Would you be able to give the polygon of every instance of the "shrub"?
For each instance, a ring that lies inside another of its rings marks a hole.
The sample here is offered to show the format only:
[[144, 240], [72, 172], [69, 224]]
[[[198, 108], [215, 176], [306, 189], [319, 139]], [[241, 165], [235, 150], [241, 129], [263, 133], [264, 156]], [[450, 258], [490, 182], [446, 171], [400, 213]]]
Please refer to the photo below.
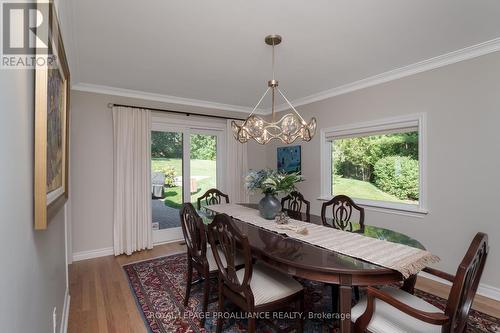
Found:
[[419, 194], [419, 168], [418, 161], [406, 156], [388, 156], [377, 161], [374, 166], [375, 183], [378, 188], [403, 200], [418, 200]]
[[159, 172], [161, 172], [165, 174], [165, 186], [170, 187], [174, 187], [174, 179], [176, 176], [176, 172], [174, 168], [168, 165], [154, 171]]

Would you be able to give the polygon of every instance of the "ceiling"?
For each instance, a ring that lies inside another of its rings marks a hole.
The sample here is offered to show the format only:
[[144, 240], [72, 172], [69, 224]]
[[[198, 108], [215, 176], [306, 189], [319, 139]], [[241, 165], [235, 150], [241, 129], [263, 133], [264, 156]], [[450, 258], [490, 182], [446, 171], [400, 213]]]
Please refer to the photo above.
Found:
[[[151, 0], [142, 2], [126, 0], [86, 1], [73, 1], [72, 44], [71, 60], [74, 83], [103, 86], [226, 104], [245, 108], [253, 107], [266, 88], [267, 81], [271, 76], [271, 48], [264, 44], [264, 37], [272, 32], [283, 35], [283, 43], [277, 47], [277, 78], [283, 91], [293, 101], [399, 68], [500, 37], [500, 0], [376, 0], [322, 0], [308, 1], [286, 0], [210, 0]], [[264, 107], [270, 106], [268, 99]]]

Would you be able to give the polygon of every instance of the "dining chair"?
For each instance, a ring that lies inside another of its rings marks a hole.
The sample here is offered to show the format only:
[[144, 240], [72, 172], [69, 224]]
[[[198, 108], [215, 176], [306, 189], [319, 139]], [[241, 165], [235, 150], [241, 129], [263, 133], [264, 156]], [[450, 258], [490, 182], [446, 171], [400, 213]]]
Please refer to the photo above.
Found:
[[229, 196], [218, 190], [218, 189], [213, 188], [208, 190], [202, 195], [202, 196], [197, 199], [197, 207], [200, 211], [202, 206], [201, 205], [203, 199], [205, 201], [205, 205], [211, 205], [220, 204], [222, 203], [222, 199], [225, 199], [225, 203], [229, 203]]
[[400, 289], [394, 288], [377, 289], [370, 286], [367, 290], [367, 296], [360, 301], [352, 310], [351, 318], [354, 325], [354, 332], [361, 333], [367, 329], [371, 332], [380, 332], [391, 333], [400, 332], [443, 333], [462, 333], [466, 331], [468, 315], [478, 287], [488, 253], [488, 236], [483, 233], [477, 233], [472, 241], [466, 254], [459, 266], [455, 276], [432, 268], [425, 268], [424, 271], [438, 277], [450, 281], [452, 285], [446, 306], [444, 311], [421, 299]]
[[[185, 203], [181, 205], [180, 213], [181, 225], [183, 234], [187, 248], [188, 263], [186, 289], [184, 301], [184, 306], [188, 305], [192, 285], [203, 283], [203, 312], [207, 312], [209, 300], [210, 284], [210, 279], [217, 277], [218, 269], [212, 251], [207, 251], [207, 242], [205, 226], [201, 217], [200, 217], [191, 203]], [[200, 279], [193, 281], [193, 269], [197, 270]], [[242, 261], [241, 256], [237, 258], [236, 264], [241, 265]], [[203, 327], [205, 319], [201, 318], [201, 323]]]
[[[364, 232], [365, 225], [364, 224], [364, 208], [361, 207], [355, 204], [353, 200], [349, 197], [345, 195], [335, 195], [330, 201], [323, 203], [321, 213], [321, 217], [323, 225], [346, 231], [353, 231], [353, 227], [351, 219], [355, 209], [357, 211], [359, 217], [357, 222], [359, 225], [359, 229], [354, 232]], [[328, 223], [326, 215], [327, 210], [329, 206], [331, 206], [332, 212], [332, 224]]]
[[[281, 199], [282, 210], [286, 212], [291, 219], [301, 220], [306, 222], [310, 222], [310, 202], [306, 200], [300, 192], [294, 191]], [[303, 218], [302, 209], [304, 204], [305, 208], [305, 217]]]
[[[324, 226], [331, 227], [345, 231], [363, 233], [365, 228], [364, 219], [364, 208], [361, 207], [355, 204], [351, 198], [345, 195], [336, 195], [329, 201], [322, 204], [321, 217], [322, 223]], [[338, 312], [339, 306], [339, 286], [331, 284], [332, 294], [333, 310]], [[352, 219], [354, 210], [356, 210], [358, 214], [358, 218], [357, 222], [359, 225], [359, 229], [353, 231]], [[359, 287], [355, 286], [353, 289], [356, 301], [360, 299]], [[331, 223], [329, 223], [326, 214], [327, 210], [331, 205], [332, 215]]]
[[[227, 299], [236, 305], [242, 310], [252, 315], [248, 316], [248, 333], [254, 333], [256, 329], [256, 314], [263, 312], [269, 312], [288, 307], [291, 303], [297, 305], [299, 314], [303, 312], [303, 299], [304, 293], [302, 285], [289, 276], [258, 262], [254, 265], [252, 259], [251, 248], [247, 237], [241, 233], [229, 216], [225, 214], [218, 214], [208, 228], [208, 235], [214, 257], [218, 267], [218, 286], [219, 312], [222, 313], [224, 309], [224, 300]], [[244, 267], [238, 270], [235, 264], [235, 254], [238, 247], [242, 251], [244, 262]], [[223, 316], [219, 316], [216, 333], [222, 332]], [[303, 332], [303, 318], [299, 315], [298, 322], [298, 332]]]

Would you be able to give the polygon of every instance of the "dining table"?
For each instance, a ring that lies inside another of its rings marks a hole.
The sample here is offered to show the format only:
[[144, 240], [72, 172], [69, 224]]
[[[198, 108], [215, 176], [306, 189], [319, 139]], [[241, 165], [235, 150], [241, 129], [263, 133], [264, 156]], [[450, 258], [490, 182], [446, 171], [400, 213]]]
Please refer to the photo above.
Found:
[[[330, 250], [315, 245], [238, 220], [234, 219], [239, 230], [247, 236], [252, 250], [252, 255], [258, 260], [262, 261], [286, 274], [303, 279], [331, 284], [339, 286], [339, 317], [344, 318], [340, 323], [340, 332], [345, 333], [351, 332], [352, 326], [350, 318], [352, 303], [352, 287], [357, 286], [377, 286], [388, 285], [402, 282], [402, 289], [413, 294], [416, 280], [416, 274], [405, 279], [400, 272]], [[364, 228], [360, 230], [357, 224], [353, 222], [353, 230], [367, 237], [375, 238], [406, 245], [420, 249], [425, 250], [422, 244], [416, 240], [402, 233], [388, 229], [365, 224]], [[215, 215], [208, 205], [200, 212], [205, 224], [209, 224]], [[322, 225], [322, 218], [311, 213], [309, 222]], [[238, 204], [246, 207], [258, 209], [257, 204]]]

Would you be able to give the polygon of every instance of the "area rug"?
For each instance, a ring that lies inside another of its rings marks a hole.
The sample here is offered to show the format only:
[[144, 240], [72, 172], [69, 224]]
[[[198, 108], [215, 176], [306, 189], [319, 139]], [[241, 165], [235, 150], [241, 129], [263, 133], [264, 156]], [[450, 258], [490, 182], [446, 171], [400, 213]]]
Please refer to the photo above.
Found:
[[[186, 283], [187, 258], [185, 253], [129, 264], [123, 267], [128, 278], [131, 289], [144, 320], [146, 326], [151, 333], [176, 333], [193, 332], [202, 333], [215, 332], [217, 309], [217, 302], [211, 303], [208, 309], [208, 314], [202, 314], [202, 285], [193, 286], [189, 303], [187, 309], [183, 305], [183, 301]], [[313, 333], [332, 332], [335, 318], [332, 318], [331, 293], [329, 287], [322, 283], [300, 280], [305, 289], [305, 325], [304, 332]], [[500, 319], [488, 315], [471, 309], [467, 333], [500, 332]], [[231, 333], [246, 332], [246, 316], [230, 303], [226, 303], [225, 308], [224, 332]], [[281, 312], [270, 314], [276, 324], [282, 328], [291, 326], [295, 324], [293, 309], [285, 309]], [[442, 309], [445, 305], [445, 300], [417, 289], [416, 294], [427, 301]], [[258, 320], [257, 331], [261, 333], [270, 333], [275, 331], [269, 326], [262, 320]], [[200, 318], [203, 315], [207, 318], [204, 328], [200, 326]], [[217, 293], [214, 280], [212, 298]]]

